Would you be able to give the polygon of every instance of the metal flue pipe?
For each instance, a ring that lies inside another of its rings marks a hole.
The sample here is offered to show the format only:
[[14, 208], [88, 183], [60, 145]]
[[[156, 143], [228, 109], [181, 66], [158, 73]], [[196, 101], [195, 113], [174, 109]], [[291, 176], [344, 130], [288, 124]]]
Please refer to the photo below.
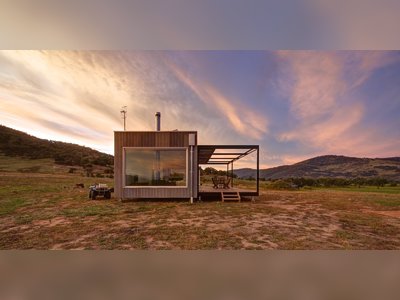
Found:
[[155, 116], [156, 118], [156, 131], [160, 131], [161, 129], [161, 114], [160, 112], [156, 112]]

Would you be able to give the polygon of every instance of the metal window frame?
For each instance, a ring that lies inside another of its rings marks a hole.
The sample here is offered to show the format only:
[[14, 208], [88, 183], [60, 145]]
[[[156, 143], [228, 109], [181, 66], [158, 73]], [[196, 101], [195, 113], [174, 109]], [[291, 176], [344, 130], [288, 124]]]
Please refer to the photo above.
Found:
[[[152, 189], [155, 188], [159, 189], [162, 188], [172, 189], [171, 188], [187, 189], [189, 188], [189, 184], [188, 180], [189, 176], [189, 163], [193, 163], [194, 162], [189, 162], [189, 148], [187, 147], [122, 147], [123, 149], [122, 166], [122, 188], [128, 188], [130, 189], [141, 188], [139, 189], [148, 188]], [[125, 169], [126, 165], [126, 149], [145, 150], [185, 150], [186, 162], [186, 172], [185, 177], [186, 185], [184, 186], [153, 186], [149, 185], [145, 186], [127, 186], [126, 183], [126, 173]]]

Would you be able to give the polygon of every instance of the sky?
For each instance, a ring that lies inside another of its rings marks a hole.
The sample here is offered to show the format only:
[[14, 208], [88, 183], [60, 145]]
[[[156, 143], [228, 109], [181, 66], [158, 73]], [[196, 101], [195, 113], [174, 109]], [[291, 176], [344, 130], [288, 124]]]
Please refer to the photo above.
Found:
[[197, 130], [199, 144], [260, 144], [260, 164], [262, 168], [294, 163], [319, 155], [331, 154], [364, 157], [387, 157], [400, 155], [400, 51], [16, 51], [2, 50], [0, 54], [0, 124], [43, 138], [75, 143], [113, 154], [113, 130], [123, 130], [123, 122], [120, 113], [121, 106], [127, 105], [127, 130], [155, 130], [155, 112], [161, 111], [161, 130]]

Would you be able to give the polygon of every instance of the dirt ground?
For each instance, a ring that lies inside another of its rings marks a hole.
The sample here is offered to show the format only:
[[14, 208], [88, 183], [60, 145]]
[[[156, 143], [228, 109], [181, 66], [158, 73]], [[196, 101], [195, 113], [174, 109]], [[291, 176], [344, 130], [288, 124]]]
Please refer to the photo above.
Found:
[[[74, 176], [19, 174], [20, 173], [0, 173], [0, 249], [400, 249], [400, 194], [371, 193], [321, 190], [315, 191], [265, 191], [254, 201], [244, 201], [240, 203], [223, 203], [215, 201], [196, 202], [193, 206], [186, 201], [163, 200], [159, 201], [121, 202], [117, 199], [105, 200], [88, 200], [88, 189], [73, 188], [76, 183], [85, 183], [85, 187], [97, 180]], [[107, 182], [112, 185], [111, 179], [101, 179], [101, 182]]]

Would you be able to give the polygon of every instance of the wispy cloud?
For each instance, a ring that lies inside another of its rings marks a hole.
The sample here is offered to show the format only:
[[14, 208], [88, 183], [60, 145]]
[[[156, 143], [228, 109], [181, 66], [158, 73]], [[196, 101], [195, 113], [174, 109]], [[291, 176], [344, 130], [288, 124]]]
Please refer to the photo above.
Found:
[[324, 154], [338, 154], [362, 156], [396, 156], [400, 147], [399, 98], [400, 52], [366, 51], [267, 51], [204, 52], [166, 51], [0, 51], [0, 119], [3, 124], [43, 138], [77, 143], [112, 153], [113, 145], [113, 130], [122, 130], [122, 122], [119, 111], [121, 106], [128, 105], [128, 130], [152, 130], [154, 126], [154, 112], [162, 111], [162, 130], [198, 130], [200, 143], [261, 144], [261, 166], [272, 166]]
[[303, 124], [296, 129], [282, 134], [280, 137], [283, 141], [288, 140], [299, 140], [305, 143], [312, 143], [312, 145], [323, 151], [334, 153], [339, 149], [343, 149], [344, 134], [361, 120], [364, 108], [360, 103], [340, 108], [333, 111], [331, 115], [325, 120], [318, 122]]
[[249, 107], [245, 106], [241, 103], [227, 98], [219, 91], [209, 83], [199, 79], [197, 81], [192, 79], [189, 74], [186, 73], [176, 65], [170, 62], [169, 64], [170, 68], [178, 78], [188, 86], [198, 97], [202, 101], [211, 109], [216, 109], [219, 113], [220, 117], [228, 119], [230, 125], [240, 134], [256, 139], [262, 139], [263, 135], [268, 132], [268, 122], [266, 117], [254, 111]]
[[[398, 61], [398, 59], [381, 52], [318, 52], [306, 51], [302, 52], [285, 51], [277, 53], [282, 65], [281, 76], [282, 88], [289, 101], [292, 114], [296, 121], [294, 127], [279, 134], [278, 139], [282, 141], [296, 141], [305, 145], [314, 147], [315, 153], [341, 153], [349, 155], [359, 155], [363, 153], [371, 153], [370, 148], [374, 147], [374, 143], [371, 143], [370, 136], [363, 134], [363, 128], [359, 126], [364, 117], [366, 109], [366, 104], [354, 90], [367, 81], [376, 69]], [[359, 147], [364, 148], [361, 152]]]
[[[86, 51], [1, 51], [0, 56], [0, 84], [1, 110], [0, 114], [3, 124], [30, 132], [41, 137], [90, 145], [94, 147], [104, 149], [104, 143], [108, 145], [108, 152], [112, 151], [112, 131], [121, 129], [122, 123], [119, 112], [121, 106], [128, 105], [128, 130], [152, 130], [154, 126], [154, 111], [163, 111], [163, 129], [168, 130], [177, 129], [200, 130], [204, 136], [202, 140], [209, 143], [214, 140], [227, 138], [225, 134], [230, 126], [241, 135], [259, 139], [267, 129], [266, 119], [260, 114], [253, 111], [241, 103], [234, 103], [211, 85], [199, 85], [187, 80], [183, 76], [179, 81], [179, 74], [172, 72], [170, 66], [165, 64], [165, 54], [161, 52], [136, 51], [132, 52]], [[195, 103], [193, 97], [188, 97], [188, 86], [202, 102]], [[212, 122], [203, 116], [216, 117]], [[221, 122], [225, 117], [228, 122]]]
[[[118, 127], [118, 106], [114, 112], [109, 108], [110, 99], [127, 100], [125, 93], [116, 91], [111, 75], [108, 82], [103, 81], [100, 69], [83, 61], [79, 54], [74, 52], [5, 51], [0, 54], [3, 61], [7, 62], [8, 67], [1, 69], [0, 80], [3, 84], [0, 93], [3, 97], [2, 101], [9, 103], [3, 110], [16, 113], [19, 125], [24, 124], [50, 138], [85, 144], [96, 144], [106, 137], [111, 136], [112, 128]], [[92, 94], [92, 98], [87, 97]]]
[[[283, 79], [288, 90], [291, 103], [291, 109], [295, 116], [302, 119], [319, 117], [323, 115], [334, 107], [338, 98], [346, 90], [346, 85], [341, 77], [343, 69], [339, 58], [333, 53], [316, 52], [308, 51], [302, 52], [282, 51], [277, 53], [279, 58], [283, 59], [283, 63], [288, 63], [289, 73], [285, 74]], [[287, 80], [291, 78], [291, 85]]]

